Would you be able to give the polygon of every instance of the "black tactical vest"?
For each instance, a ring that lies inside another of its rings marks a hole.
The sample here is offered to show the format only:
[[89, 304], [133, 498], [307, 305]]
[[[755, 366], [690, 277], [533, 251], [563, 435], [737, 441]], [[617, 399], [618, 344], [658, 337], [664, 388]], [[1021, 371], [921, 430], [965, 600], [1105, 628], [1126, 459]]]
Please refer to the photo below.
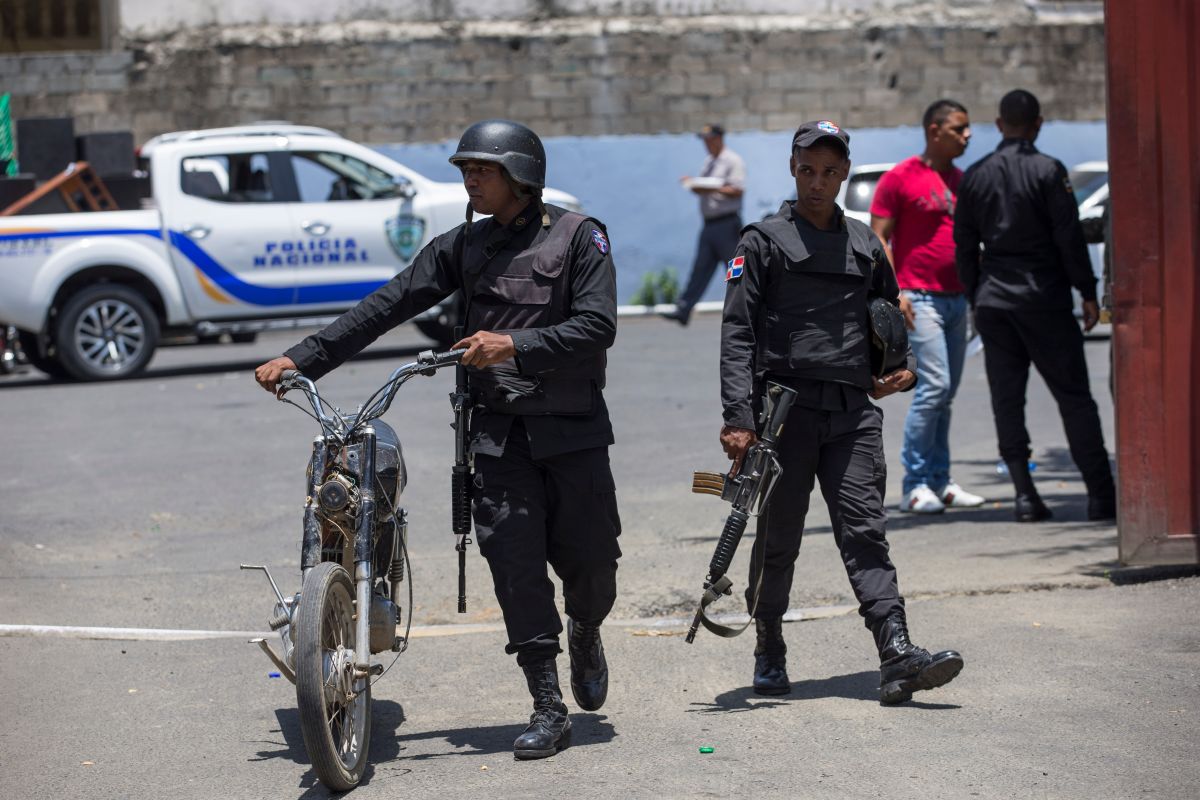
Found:
[[[500, 333], [557, 325], [569, 317], [571, 299], [567, 263], [573, 239], [579, 227], [590, 218], [568, 211], [553, 222], [546, 236], [514, 256], [488, 250], [485, 236], [471, 235], [464, 247], [464, 292], [467, 298], [466, 334], [484, 330]], [[492, 411], [507, 414], [532, 415], [591, 414], [594, 408], [596, 390], [604, 388], [606, 357], [604, 353], [582, 359], [571, 366], [536, 376], [520, 375], [513, 359], [471, 373], [471, 385], [478, 401]]]
[[802, 232], [786, 208], [760, 222], [747, 225], [767, 237], [782, 252], [782, 270], [772, 264], [771, 277], [759, 319], [757, 371], [856, 385], [866, 390], [874, 388], [870, 369], [867, 300], [874, 260], [869, 231], [854, 220], [846, 219], [838, 231], [822, 231], [806, 226]]

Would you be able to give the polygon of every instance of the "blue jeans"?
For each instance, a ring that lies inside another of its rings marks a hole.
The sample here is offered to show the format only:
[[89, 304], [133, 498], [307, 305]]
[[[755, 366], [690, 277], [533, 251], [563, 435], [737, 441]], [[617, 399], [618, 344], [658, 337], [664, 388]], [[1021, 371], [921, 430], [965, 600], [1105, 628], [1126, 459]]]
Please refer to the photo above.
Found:
[[906, 493], [923, 483], [939, 495], [950, 480], [949, 428], [951, 417], [951, 403], [962, 377], [967, 340], [968, 304], [964, 295], [936, 295], [915, 291], [908, 291], [915, 315], [915, 330], [909, 331], [909, 339], [917, 364], [918, 383], [906, 419], [901, 461], [905, 469], [903, 489]]

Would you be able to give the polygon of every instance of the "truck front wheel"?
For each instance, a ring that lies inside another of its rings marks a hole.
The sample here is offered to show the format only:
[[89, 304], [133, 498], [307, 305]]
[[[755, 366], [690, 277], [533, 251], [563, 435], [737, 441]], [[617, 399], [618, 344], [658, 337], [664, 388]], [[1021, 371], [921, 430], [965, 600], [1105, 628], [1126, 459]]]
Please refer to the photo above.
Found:
[[55, 331], [55, 342], [58, 358], [64, 369], [73, 377], [80, 380], [107, 380], [128, 377], [142, 370], [150, 360], [159, 340], [159, 322], [153, 310], [141, 294], [129, 287], [118, 284], [98, 284], [83, 289], [70, 298], [59, 313]]

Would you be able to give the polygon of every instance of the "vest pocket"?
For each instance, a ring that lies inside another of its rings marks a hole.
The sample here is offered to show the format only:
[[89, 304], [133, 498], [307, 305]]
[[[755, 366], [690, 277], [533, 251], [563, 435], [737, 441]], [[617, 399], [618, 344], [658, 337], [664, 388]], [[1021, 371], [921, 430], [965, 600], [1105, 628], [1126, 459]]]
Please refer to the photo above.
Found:
[[553, 285], [527, 276], [496, 275], [484, 277], [476, 286], [471, 311], [471, 323], [475, 330], [514, 330], [538, 327], [548, 324], [553, 293]]
[[832, 320], [820, 324], [806, 323], [791, 331], [788, 340], [787, 356], [789, 367], [797, 370], [830, 367], [844, 369], [855, 369], [866, 365], [862, 326], [855, 322]]
[[540, 283], [528, 276], [496, 275], [480, 281], [476, 288], [476, 294], [486, 294], [510, 304], [546, 306], [551, 302], [554, 287], [549, 283]]

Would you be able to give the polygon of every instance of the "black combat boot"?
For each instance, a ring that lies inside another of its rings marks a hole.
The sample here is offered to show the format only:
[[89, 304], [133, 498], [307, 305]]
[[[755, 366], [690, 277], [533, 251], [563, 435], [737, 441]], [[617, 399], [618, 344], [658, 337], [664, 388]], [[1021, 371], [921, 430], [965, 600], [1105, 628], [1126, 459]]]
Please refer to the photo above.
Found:
[[875, 626], [873, 630], [881, 661], [880, 702], [886, 705], [904, 702], [911, 699], [913, 691], [933, 689], [948, 683], [960, 672], [964, 664], [963, 657], [952, 649], [932, 654], [910, 642], [904, 611], [897, 611]]
[[1010, 477], [1013, 482], [1016, 495], [1014, 502], [1014, 517], [1019, 522], [1037, 522], [1049, 519], [1054, 515], [1044, 504], [1033, 483], [1027, 460], [1023, 459], [1018, 461], [1005, 461]]
[[1115, 520], [1117, 511], [1117, 503], [1114, 491], [1094, 493], [1089, 492], [1087, 506], [1087, 520], [1092, 521]]
[[782, 635], [782, 619], [756, 619], [757, 644], [755, 650], [755, 664], [753, 687], [755, 693], [761, 695], [780, 695], [790, 693], [790, 683], [786, 670], [786, 645]]
[[529, 690], [534, 702], [534, 711], [530, 718], [530, 724], [514, 743], [514, 757], [521, 760], [549, 757], [569, 745], [571, 725], [562, 698], [555, 661], [549, 659], [528, 664], [523, 666]]
[[578, 622], [568, 618], [567, 627], [572, 692], [576, 702], [583, 710], [594, 711], [602, 707], [606, 699], [608, 684], [608, 670], [600, 633], [600, 625]]
[[1031, 495], [1021, 494], [1016, 495], [1014, 502], [1014, 514], [1016, 521], [1024, 523], [1029, 522], [1038, 522], [1053, 518], [1053, 514], [1036, 492]]

